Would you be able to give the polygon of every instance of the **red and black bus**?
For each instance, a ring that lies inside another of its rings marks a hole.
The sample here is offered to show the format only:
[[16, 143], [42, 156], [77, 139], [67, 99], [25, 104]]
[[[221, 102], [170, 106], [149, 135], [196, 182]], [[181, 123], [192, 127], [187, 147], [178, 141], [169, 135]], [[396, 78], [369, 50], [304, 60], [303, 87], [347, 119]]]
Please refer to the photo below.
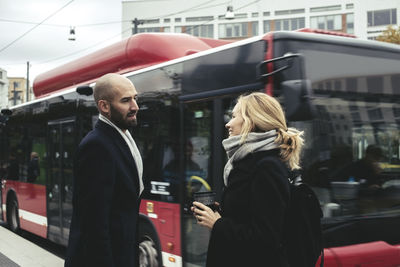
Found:
[[[92, 89], [97, 78], [108, 72], [120, 73], [133, 81], [139, 93], [138, 126], [132, 132], [143, 158], [145, 187], [141, 204], [140, 231], [140, 255], [143, 266], [204, 266], [210, 231], [198, 226], [189, 209], [193, 192], [213, 190], [220, 199], [222, 186], [222, 173], [226, 158], [221, 142], [227, 135], [224, 126], [239, 94], [254, 91], [261, 91], [276, 97], [283, 105], [289, 125], [305, 131], [306, 143], [302, 159], [302, 170], [292, 175], [300, 175], [316, 192], [324, 212], [323, 224], [325, 253], [325, 266], [400, 266], [400, 144], [400, 46], [309, 30], [306, 32], [271, 32], [265, 35], [234, 42], [198, 38], [183, 34], [138, 34], [120, 42], [38, 76], [33, 84], [36, 100], [3, 110], [0, 120], [0, 177], [2, 181], [1, 200], [2, 218], [14, 232], [20, 229], [29, 231], [60, 244], [67, 245], [72, 209], [72, 168], [75, 149], [85, 134], [92, 129], [99, 116], [92, 95]], [[38, 169], [32, 178], [32, 152], [37, 153]]]

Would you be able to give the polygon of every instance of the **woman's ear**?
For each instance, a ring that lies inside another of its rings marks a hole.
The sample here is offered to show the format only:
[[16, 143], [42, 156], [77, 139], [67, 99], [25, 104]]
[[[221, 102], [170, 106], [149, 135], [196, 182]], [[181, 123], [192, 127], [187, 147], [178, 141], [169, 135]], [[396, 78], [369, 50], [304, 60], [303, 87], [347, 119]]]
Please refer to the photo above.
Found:
[[98, 103], [98, 107], [101, 113], [104, 114], [109, 114], [110, 110], [110, 103], [109, 105], [108, 101], [104, 100], [99, 100]]

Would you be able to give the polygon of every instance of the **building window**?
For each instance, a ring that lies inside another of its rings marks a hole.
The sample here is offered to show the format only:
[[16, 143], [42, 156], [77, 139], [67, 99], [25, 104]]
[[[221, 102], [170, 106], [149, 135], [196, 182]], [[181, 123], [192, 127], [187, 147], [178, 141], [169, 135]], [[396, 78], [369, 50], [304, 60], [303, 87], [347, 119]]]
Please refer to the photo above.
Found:
[[354, 33], [354, 14], [352, 13], [348, 13], [350, 14], [346, 14], [346, 32], [352, 34]]
[[291, 10], [279, 10], [275, 11], [275, 15], [282, 15], [297, 14], [305, 13], [305, 9], [295, 9]]
[[177, 33], [182, 33], [182, 26], [175, 26], [175, 28], [174, 32]]
[[165, 18], [164, 21], [164, 23], [170, 23], [170, 18]]
[[184, 20], [186, 20], [186, 22], [191, 22], [206, 21], [210, 21], [214, 20], [214, 17], [212, 16], [201, 16], [199, 17], [188, 17]]
[[181, 22], [181, 18], [175, 18], [175, 22]]
[[[151, 32], [162, 32], [161, 29], [161, 27], [147, 27], [145, 28], [138, 28], [138, 33]], [[167, 28], [166, 26], [165, 28]]]
[[310, 20], [310, 27], [315, 29], [332, 30], [342, 30], [342, 15], [338, 14], [340, 15], [317, 16], [311, 17]]
[[264, 20], [263, 25], [264, 33], [270, 32], [272, 30], [271, 27], [271, 21], [269, 20]]
[[3, 79], [3, 73], [4, 72], [0, 71], [0, 79]]
[[20, 83], [15, 81], [14, 80], [13, 85], [14, 89], [16, 89], [20, 87]]
[[258, 17], [259, 15], [259, 13], [258, 12], [254, 12], [253, 14], [252, 12], [252, 17]]
[[258, 22], [251, 22], [252, 26], [252, 31], [251, 36], [255, 36], [259, 34], [258, 29], [259, 28], [258, 25], [259, 25]]
[[270, 12], [263, 12], [263, 16], [270, 16]]
[[310, 12], [319, 12], [330, 11], [341, 10], [341, 5], [332, 5], [334, 6], [330, 6], [318, 7], [310, 8]]
[[[278, 30], [276, 31], [282, 30], [287, 31], [300, 29], [305, 27], [305, 18], [303, 17], [299, 18], [285, 19], [275, 20], [274, 23], [275, 25], [274, 30]], [[264, 21], [264, 32], [267, 32], [272, 30], [271, 27], [271, 21]]]
[[214, 36], [214, 29], [213, 25], [192, 25], [188, 26], [183, 26], [175, 27], [175, 32], [184, 33], [190, 34], [194, 36], [201, 37], [213, 38]]
[[382, 10], [368, 11], [367, 15], [368, 19], [368, 26], [379, 26], [384, 25], [397, 24], [397, 18], [396, 9], [385, 9], [387, 10]]
[[160, 19], [150, 19], [148, 20], [142, 20], [143, 22], [143, 24], [156, 24], [160, 23]]
[[346, 4], [346, 9], [353, 9], [354, 8], [354, 4], [350, 3], [352, 4]]
[[248, 17], [247, 13], [238, 13], [240, 14], [235, 14], [235, 19], [243, 19]]
[[242, 37], [247, 37], [248, 35], [247, 29], [248, 23], [246, 22], [242, 22], [244, 23], [235, 23], [223, 24], [219, 24], [219, 38], [223, 38]]

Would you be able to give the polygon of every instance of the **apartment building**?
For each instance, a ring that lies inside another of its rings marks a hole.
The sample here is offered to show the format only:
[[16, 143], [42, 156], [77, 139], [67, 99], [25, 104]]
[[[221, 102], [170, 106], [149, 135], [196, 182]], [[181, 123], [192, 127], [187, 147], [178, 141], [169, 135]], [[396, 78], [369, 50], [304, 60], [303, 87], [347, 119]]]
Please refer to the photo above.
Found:
[[26, 79], [22, 77], [9, 77], [8, 80], [9, 80], [8, 95], [8, 104], [10, 107], [16, 105], [20, 104], [26, 101]]
[[[215, 0], [211, 1], [203, 0], [137, 0], [122, 2], [122, 30], [124, 38], [136, 33], [145, 32], [163, 32], [186, 33], [201, 37], [206, 37], [218, 39], [241, 39], [276, 30], [294, 30], [302, 28], [311, 28], [335, 31], [353, 34], [362, 39], [374, 39], [378, 36], [390, 25], [397, 26], [400, 8], [400, 0], [394, 0], [282, 0], [278, 1], [264, 0], [249, 1], [245, 0]], [[227, 10], [233, 11], [227, 16]]]

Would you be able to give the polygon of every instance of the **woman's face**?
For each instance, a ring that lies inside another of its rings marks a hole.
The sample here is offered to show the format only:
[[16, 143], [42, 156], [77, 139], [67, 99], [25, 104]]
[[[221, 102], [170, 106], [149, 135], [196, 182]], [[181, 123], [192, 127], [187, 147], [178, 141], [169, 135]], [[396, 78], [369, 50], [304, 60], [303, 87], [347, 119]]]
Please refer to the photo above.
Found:
[[229, 133], [229, 137], [234, 136], [242, 134], [241, 133], [242, 126], [244, 121], [242, 117], [238, 111], [238, 104], [236, 104], [232, 112], [232, 116], [231, 120], [224, 126], [228, 129]]

